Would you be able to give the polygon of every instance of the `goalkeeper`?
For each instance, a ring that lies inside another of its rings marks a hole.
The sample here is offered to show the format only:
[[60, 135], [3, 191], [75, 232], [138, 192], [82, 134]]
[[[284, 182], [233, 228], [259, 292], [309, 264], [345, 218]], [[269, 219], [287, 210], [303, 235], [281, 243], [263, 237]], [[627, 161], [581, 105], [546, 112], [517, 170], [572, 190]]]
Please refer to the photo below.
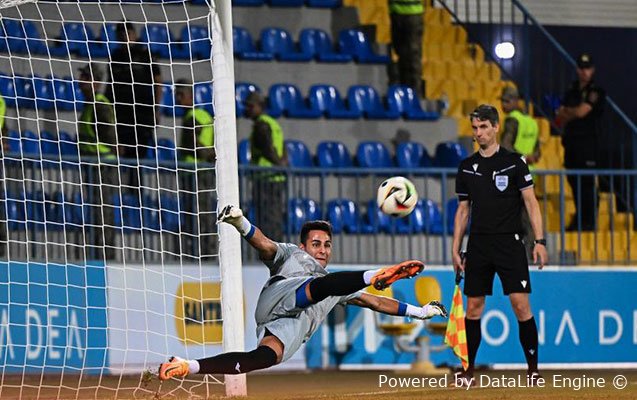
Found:
[[226, 206], [219, 215], [218, 221], [232, 224], [259, 253], [260, 258], [270, 270], [270, 277], [264, 286], [259, 297], [255, 313], [259, 343], [257, 348], [249, 352], [230, 352], [199, 360], [185, 360], [175, 356], [159, 366], [159, 379], [166, 380], [173, 377], [182, 378], [190, 374], [239, 374], [270, 367], [289, 359], [314, 333], [330, 311], [339, 303], [348, 303], [390, 315], [407, 316], [423, 320], [438, 316], [446, 316], [447, 312], [441, 303], [433, 301], [422, 307], [406, 304], [396, 300], [360, 291], [371, 284], [381, 291], [399, 279], [410, 278], [421, 272], [424, 267], [423, 262], [412, 260], [381, 269], [355, 272], [350, 271], [330, 273], [326, 271], [332, 251], [332, 226], [326, 221], [316, 221], [306, 222], [301, 229], [299, 245], [274, 242], [248, 221], [238, 207]]

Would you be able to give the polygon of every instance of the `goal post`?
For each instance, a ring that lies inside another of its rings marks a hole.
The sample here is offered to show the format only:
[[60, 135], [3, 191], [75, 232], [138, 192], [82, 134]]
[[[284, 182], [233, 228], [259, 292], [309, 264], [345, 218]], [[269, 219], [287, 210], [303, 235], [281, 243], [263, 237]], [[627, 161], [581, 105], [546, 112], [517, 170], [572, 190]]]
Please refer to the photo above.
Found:
[[55, 398], [128, 398], [151, 395], [157, 390], [195, 398], [221, 392], [229, 396], [246, 396], [246, 375], [226, 376], [221, 380], [197, 375], [161, 385], [154, 376], [160, 363], [172, 355], [193, 359], [209, 357], [224, 351], [244, 351], [245, 318], [240, 235], [227, 224], [216, 225], [217, 210], [227, 204], [239, 204], [231, 0], [56, 1], [0, 0], [0, 94], [6, 111], [3, 120], [0, 196], [0, 397]]

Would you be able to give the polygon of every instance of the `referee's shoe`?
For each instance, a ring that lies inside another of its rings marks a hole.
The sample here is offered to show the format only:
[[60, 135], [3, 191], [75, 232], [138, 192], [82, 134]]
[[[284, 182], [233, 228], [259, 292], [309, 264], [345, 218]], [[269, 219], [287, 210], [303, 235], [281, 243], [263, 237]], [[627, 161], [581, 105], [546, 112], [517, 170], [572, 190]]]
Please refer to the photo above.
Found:
[[415, 260], [408, 260], [393, 266], [387, 267], [380, 270], [371, 278], [371, 283], [374, 288], [378, 290], [383, 290], [388, 287], [393, 283], [398, 280], [406, 278], [411, 278], [419, 274], [425, 267], [421, 261]]

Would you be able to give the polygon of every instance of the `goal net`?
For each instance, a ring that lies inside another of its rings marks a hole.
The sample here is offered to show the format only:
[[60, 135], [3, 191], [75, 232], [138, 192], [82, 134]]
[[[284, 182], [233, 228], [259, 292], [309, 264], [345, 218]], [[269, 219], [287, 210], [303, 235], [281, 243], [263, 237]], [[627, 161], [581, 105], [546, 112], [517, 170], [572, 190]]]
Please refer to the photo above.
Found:
[[229, 350], [243, 350], [243, 312], [239, 238], [235, 231], [215, 224], [217, 206], [238, 202], [233, 64], [232, 57], [230, 0], [210, 4], [205, 1], [80, 1], [0, 2], [0, 123], [2, 127], [0, 238], [0, 398], [132, 398], [156, 393], [206, 396], [214, 391], [234, 395], [245, 395], [245, 377], [197, 377], [159, 385], [156, 376], [158, 365], [172, 355], [196, 360]]

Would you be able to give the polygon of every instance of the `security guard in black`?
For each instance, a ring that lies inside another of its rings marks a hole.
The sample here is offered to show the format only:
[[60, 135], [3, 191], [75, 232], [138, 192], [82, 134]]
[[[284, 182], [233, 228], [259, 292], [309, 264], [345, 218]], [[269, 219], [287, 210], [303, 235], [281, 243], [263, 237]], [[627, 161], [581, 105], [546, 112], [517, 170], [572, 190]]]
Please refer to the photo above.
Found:
[[484, 157], [478, 152], [462, 161], [459, 167], [456, 183], [456, 191], [459, 201], [469, 201], [471, 218], [469, 239], [467, 245], [466, 275], [464, 293], [468, 296], [480, 296], [491, 295], [495, 273], [499, 275], [504, 294], [532, 292], [525, 247], [522, 241], [523, 233], [521, 214], [524, 202], [520, 191], [533, 189], [533, 180], [524, 158], [519, 154], [500, 147], [491, 157]]

